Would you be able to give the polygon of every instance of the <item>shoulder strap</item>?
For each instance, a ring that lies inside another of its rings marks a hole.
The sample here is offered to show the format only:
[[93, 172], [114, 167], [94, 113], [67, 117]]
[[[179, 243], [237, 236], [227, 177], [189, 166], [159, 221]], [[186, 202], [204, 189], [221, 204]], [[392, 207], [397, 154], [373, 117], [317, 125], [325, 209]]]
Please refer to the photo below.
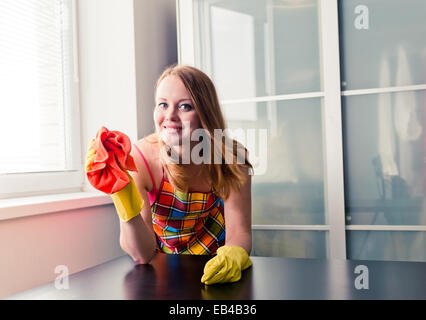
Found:
[[153, 190], [156, 195], [157, 193], [157, 191], [154, 179], [148, 164], [144, 156], [141, 151], [137, 146], [135, 143], [134, 146], [139, 153], [143, 160], [147, 168], [149, 174], [151, 178], [153, 185]]

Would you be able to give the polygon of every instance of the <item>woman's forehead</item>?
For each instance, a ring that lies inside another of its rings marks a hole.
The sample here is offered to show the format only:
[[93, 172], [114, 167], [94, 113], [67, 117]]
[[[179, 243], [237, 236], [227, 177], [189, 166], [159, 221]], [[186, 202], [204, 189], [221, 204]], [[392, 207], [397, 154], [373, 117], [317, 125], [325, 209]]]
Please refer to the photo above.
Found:
[[171, 75], [164, 78], [160, 83], [157, 89], [156, 96], [157, 99], [161, 98], [165, 99], [176, 98], [186, 98], [190, 99], [190, 95], [188, 91], [184, 85], [182, 81], [178, 76]]

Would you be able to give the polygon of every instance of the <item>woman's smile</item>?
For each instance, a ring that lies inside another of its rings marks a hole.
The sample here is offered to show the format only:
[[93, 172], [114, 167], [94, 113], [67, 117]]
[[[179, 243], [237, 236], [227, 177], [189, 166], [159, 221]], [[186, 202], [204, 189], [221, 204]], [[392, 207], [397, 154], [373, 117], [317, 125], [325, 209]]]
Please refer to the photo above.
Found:
[[162, 131], [169, 135], [174, 135], [178, 134], [180, 137], [182, 134], [182, 130], [183, 130], [182, 126], [176, 125], [163, 125], [162, 127]]
[[177, 132], [182, 130], [182, 127], [176, 126], [164, 126], [162, 127], [168, 131], [173, 132]]

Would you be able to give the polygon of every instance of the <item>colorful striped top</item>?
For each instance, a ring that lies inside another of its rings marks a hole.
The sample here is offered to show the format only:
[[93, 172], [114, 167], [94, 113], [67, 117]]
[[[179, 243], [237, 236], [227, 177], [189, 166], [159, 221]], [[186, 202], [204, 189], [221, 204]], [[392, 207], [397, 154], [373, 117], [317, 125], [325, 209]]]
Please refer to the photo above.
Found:
[[155, 182], [147, 162], [140, 149], [135, 145], [145, 164], [153, 184], [153, 190], [148, 193], [151, 209], [153, 226], [158, 242], [158, 251], [171, 254], [183, 254], [210, 255], [215, 253], [217, 249], [225, 243], [224, 201], [213, 191], [209, 192], [182, 192], [174, 188], [170, 182], [165, 178], [163, 168], [163, 174], [160, 186], [158, 190], [156, 189]]

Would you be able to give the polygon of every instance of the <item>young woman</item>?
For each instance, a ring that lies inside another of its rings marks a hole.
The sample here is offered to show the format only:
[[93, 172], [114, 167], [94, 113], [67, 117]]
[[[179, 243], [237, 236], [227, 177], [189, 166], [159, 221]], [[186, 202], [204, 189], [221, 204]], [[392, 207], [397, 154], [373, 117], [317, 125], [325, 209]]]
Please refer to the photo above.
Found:
[[[214, 85], [208, 76], [196, 68], [176, 65], [166, 69], [157, 81], [154, 114], [155, 132], [135, 143], [130, 152], [137, 170], [128, 172], [130, 182], [126, 188], [133, 189], [133, 196], [127, 195], [127, 202], [117, 193], [112, 196], [118, 212], [122, 210], [126, 211], [126, 203], [134, 204], [134, 194], [138, 192], [142, 200], [142, 210], [134, 209], [127, 210], [125, 219], [120, 219], [120, 245], [137, 263], [148, 264], [157, 252], [173, 254], [217, 254], [205, 266], [202, 282], [207, 284], [238, 281], [243, 270], [251, 265], [249, 257], [252, 242], [251, 225], [251, 173], [252, 167], [248, 160], [245, 148], [232, 139], [231, 148], [217, 132], [225, 132], [225, 124]], [[200, 141], [192, 139], [197, 130], [205, 133]], [[200, 150], [203, 161], [200, 161]], [[199, 148], [200, 142], [203, 148]]]

